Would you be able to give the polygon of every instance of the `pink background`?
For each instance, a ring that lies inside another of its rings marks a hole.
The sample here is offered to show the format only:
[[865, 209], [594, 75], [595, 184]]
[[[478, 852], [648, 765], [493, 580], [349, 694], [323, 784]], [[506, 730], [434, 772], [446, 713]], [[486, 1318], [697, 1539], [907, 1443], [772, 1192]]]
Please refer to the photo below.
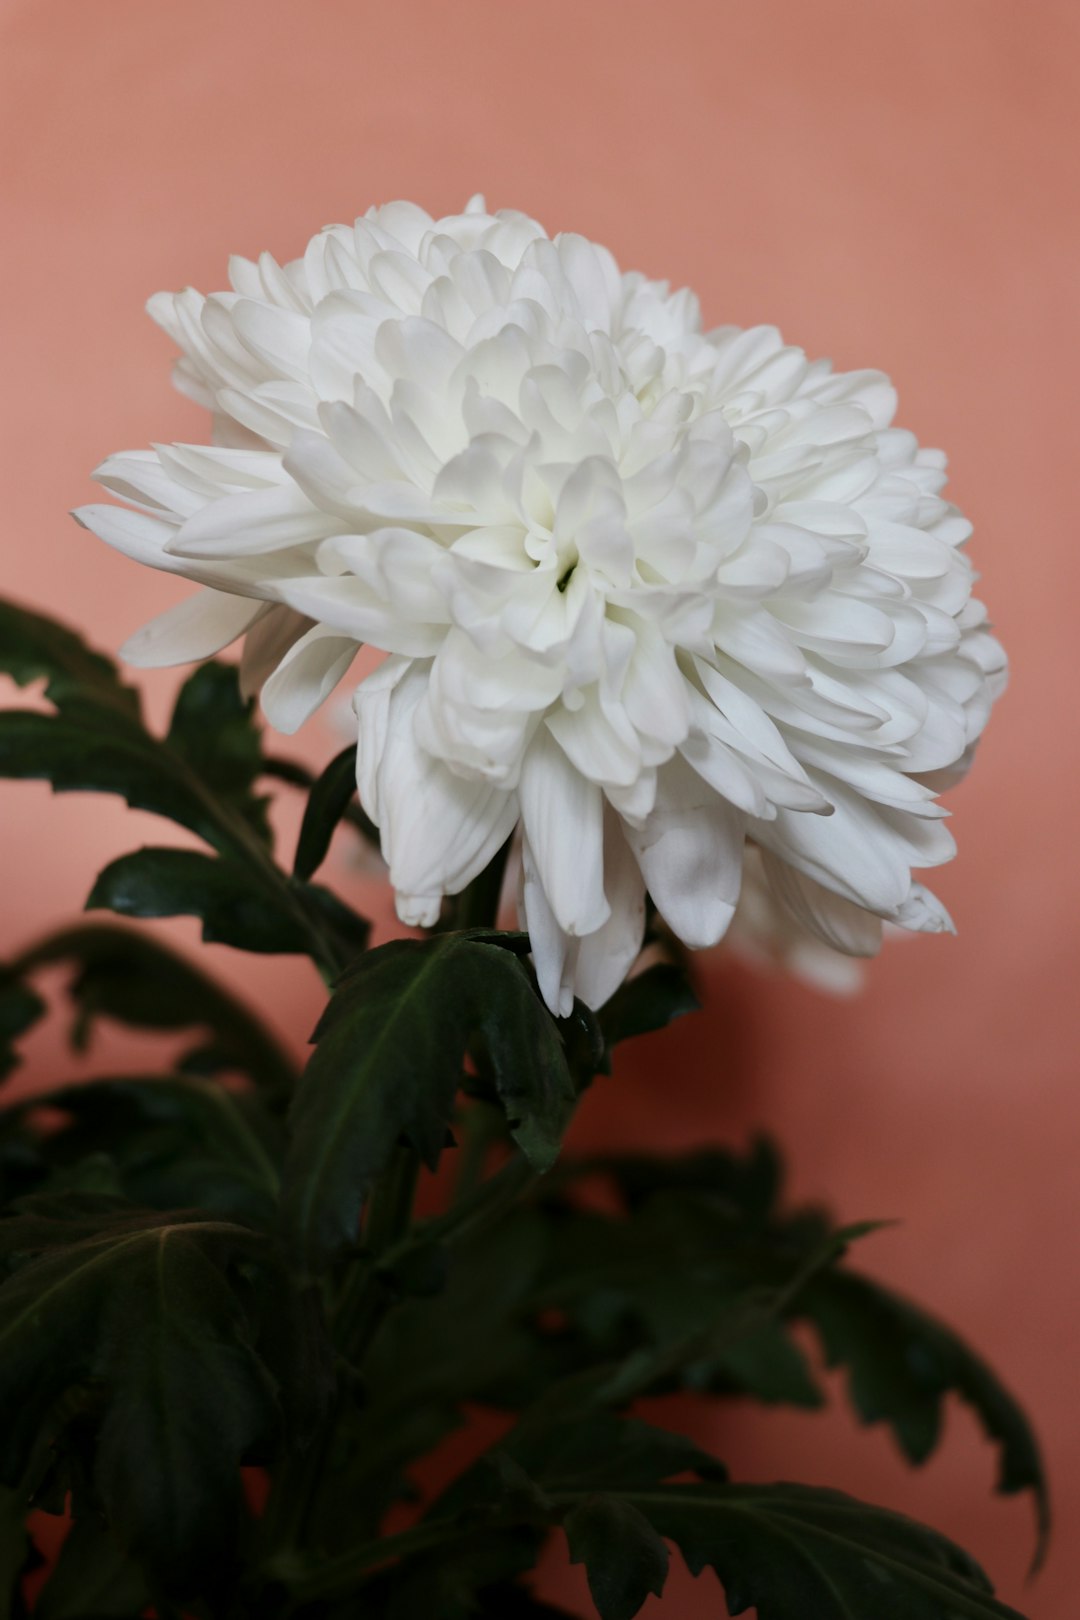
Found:
[[[646, 1052], [592, 1096], [581, 1128], [595, 1140], [681, 1144], [767, 1125], [787, 1143], [798, 1193], [828, 1196], [843, 1217], [902, 1216], [905, 1224], [868, 1242], [863, 1262], [940, 1310], [981, 1345], [1038, 1418], [1056, 1490], [1059, 1533], [1044, 1577], [1024, 1591], [1030, 1516], [1024, 1503], [991, 1498], [992, 1456], [963, 1411], [949, 1412], [947, 1449], [919, 1474], [908, 1473], [881, 1431], [860, 1432], [849, 1416], [739, 1413], [715, 1421], [710, 1439], [745, 1473], [834, 1483], [916, 1512], [956, 1535], [990, 1566], [1004, 1596], [1041, 1620], [1072, 1617], [1079, 1574], [1080, 1406], [1077, 1397], [1077, 1096], [1076, 624], [1080, 561], [1074, 534], [1077, 334], [1075, 172], [1079, 13], [1074, 5], [1012, 0], [546, 0], [368, 3], [357, 0], [6, 0], [3, 19], [5, 193], [3, 590], [84, 626], [108, 649], [183, 590], [118, 558], [67, 519], [67, 508], [93, 497], [88, 471], [110, 450], [204, 435], [201, 415], [169, 390], [167, 345], [141, 311], [154, 289], [222, 285], [227, 252], [294, 254], [317, 227], [398, 195], [449, 211], [474, 191], [608, 243], [623, 262], [698, 288], [709, 324], [767, 322], [841, 366], [882, 365], [899, 384], [903, 423], [950, 452], [955, 497], [976, 522], [975, 556], [1015, 674], [970, 783], [954, 798], [961, 857], [935, 884], [959, 921], [960, 938], [893, 946], [855, 1003], [836, 1002], [712, 959], [709, 1012], [682, 1025], [658, 1092]], [[169, 832], [111, 802], [17, 785], [0, 789], [5, 878], [0, 953], [74, 911], [106, 858]], [[291, 960], [252, 961], [207, 948], [220, 972], [262, 999], [290, 1040], [306, 1035], [320, 998], [313, 974]], [[673, 1581], [668, 1613], [716, 1613], [711, 1579]], [[23, 1084], [55, 1075], [58, 1045], [36, 1037]], [[109, 1047], [108, 1062], [137, 1065], [144, 1053], [130, 1040]], [[173, 678], [147, 681], [153, 714], [162, 715]], [[298, 745], [314, 761], [332, 742], [316, 727]], [[551, 1590], [583, 1591], [554, 1557]], [[167, 931], [190, 946], [198, 935], [186, 922]]]

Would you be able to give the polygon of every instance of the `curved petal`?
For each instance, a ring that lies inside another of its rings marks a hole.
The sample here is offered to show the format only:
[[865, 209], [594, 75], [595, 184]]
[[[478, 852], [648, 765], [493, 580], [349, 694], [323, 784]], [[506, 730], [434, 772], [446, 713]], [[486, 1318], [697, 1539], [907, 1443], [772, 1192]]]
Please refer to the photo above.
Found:
[[831, 948], [848, 956], [869, 957], [878, 954], [882, 937], [882, 923], [880, 918], [829, 890], [766, 851], [763, 857], [763, 864], [771, 889], [795, 920]]
[[559, 926], [545, 892], [528, 838], [522, 840], [522, 854], [518, 899], [518, 914], [521, 927], [528, 932], [538, 984], [545, 1003], [556, 1017], [568, 1017], [573, 1009], [573, 959], [576, 954], [576, 942]]
[[165, 667], [199, 661], [213, 656], [229, 645], [258, 619], [271, 611], [264, 602], [242, 596], [236, 596], [210, 589], [204, 589], [167, 610], [129, 637], [120, 650], [120, 655], [127, 663], [144, 668]]
[[744, 817], [709, 788], [682, 759], [675, 759], [658, 773], [656, 806], [641, 828], [625, 827], [625, 837], [636, 858], [647, 887], [665, 921], [687, 946], [704, 949], [722, 938], [734, 914], [740, 890], [745, 827]]
[[601, 1008], [620, 986], [641, 950], [645, 924], [645, 886], [637, 862], [624, 837], [618, 816], [610, 807], [605, 810], [604, 888], [612, 914], [601, 928], [579, 940], [573, 975], [573, 988], [576, 995], [591, 1008]]
[[510, 834], [517, 819], [516, 797], [482, 780], [465, 780], [421, 749], [414, 734], [413, 714], [426, 686], [427, 670], [414, 668], [405, 673], [390, 695], [385, 745], [377, 773], [382, 848], [395, 890], [403, 897], [428, 897], [457, 893], [487, 866]]
[[603, 886], [603, 799], [600, 789], [581, 775], [546, 728], [541, 726], [528, 749], [522, 767], [519, 788], [522, 820], [537, 872], [559, 926], [572, 935], [587, 935], [603, 925], [611, 914]]
[[289, 649], [262, 687], [261, 706], [270, 724], [282, 734], [292, 734], [313, 714], [346, 673], [359, 649], [357, 642], [318, 625], [308, 631]]

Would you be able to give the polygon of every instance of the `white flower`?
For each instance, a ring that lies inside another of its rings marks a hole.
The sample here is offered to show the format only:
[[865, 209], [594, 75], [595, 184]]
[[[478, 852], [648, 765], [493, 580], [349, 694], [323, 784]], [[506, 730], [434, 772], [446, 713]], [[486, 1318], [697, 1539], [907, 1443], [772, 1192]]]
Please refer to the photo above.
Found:
[[359, 795], [380, 829], [401, 918], [423, 925], [486, 865], [517, 826], [522, 834], [521, 905], [545, 998], [564, 1013], [574, 992], [598, 1006], [620, 982], [640, 946], [646, 887], [672, 930], [692, 948], [715, 944], [733, 918], [748, 839], [790, 913], [835, 948], [859, 956], [877, 950], [883, 918], [922, 931], [946, 927], [944, 911], [911, 875], [955, 853], [935, 792], [964, 769], [1004, 678], [1004, 659], [971, 592], [967, 521], [942, 498], [944, 458], [893, 427], [894, 390], [879, 372], [835, 373], [767, 328], [702, 331], [694, 295], [619, 269], [608, 250], [474, 200], [463, 214], [438, 220], [402, 201], [320, 233], [296, 262], [232, 260], [230, 293], [156, 295], [149, 310], [182, 349], [178, 385], [215, 413], [215, 446], [161, 446], [109, 458], [96, 476], [130, 507], [85, 507], [80, 520], [125, 553], [206, 587], [133, 636], [128, 660], [150, 666], [208, 657], [243, 635], [242, 676], [275, 727], [291, 732], [324, 700], [364, 642], [390, 655], [357, 689]]

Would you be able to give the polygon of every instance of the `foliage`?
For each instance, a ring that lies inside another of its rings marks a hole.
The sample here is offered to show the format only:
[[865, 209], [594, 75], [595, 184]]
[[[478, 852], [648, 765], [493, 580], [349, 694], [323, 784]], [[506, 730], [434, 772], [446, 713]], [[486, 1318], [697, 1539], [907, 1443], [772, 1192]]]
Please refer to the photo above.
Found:
[[[332, 987], [303, 1072], [236, 995], [146, 929], [91, 920], [34, 943], [0, 970], [0, 1075], [17, 1065], [21, 1043], [49, 1013], [41, 974], [63, 968], [71, 1047], [86, 1052], [104, 1021], [170, 1036], [176, 1050], [159, 1073], [52, 1083], [11, 1098], [0, 1113], [0, 1617], [27, 1615], [26, 1578], [38, 1562], [32, 1513], [66, 1513], [71, 1527], [32, 1610], [44, 1620], [131, 1620], [147, 1611], [202, 1620], [553, 1619], [530, 1577], [546, 1539], [562, 1535], [603, 1620], [629, 1620], [665, 1585], [672, 1556], [720, 1577], [728, 1611], [773, 1620], [1012, 1620], [976, 1564], [936, 1532], [830, 1489], [739, 1483], [695, 1443], [641, 1421], [637, 1400], [674, 1391], [701, 1403], [743, 1398], [814, 1408], [824, 1400], [808, 1335], [827, 1364], [845, 1368], [856, 1415], [886, 1425], [913, 1464], [936, 1450], [945, 1398], [966, 1400], [999, 1452], [999, 1489], [1034, 1493], [1043, 1538], [1048, 1511], [1038, 1449], [1022, 1411], [985, 1364], [947, 1327], [852, 1267], [848, 1252], [873, 1226], [836, 1228], [823, 1213], [788, 1207], [779, 1157], [767, 1142], [681, 1155], [575, 1157], [560, 1147], [578, 1094], [610, 1069], [618, 1043], [660, 1030], [698, 1004], [682, 964], [653, 936], [654, 960], [600, 1011], [553, 1021], [536, 991], [525, 938], [491, 928], [491, 882], [427, 936], [370, 948], [365, 921], [313, 879], [342, 820], [367, 834], [347, 750], [318, 778], [265, 756], [231, 668], [206, 664], [183, 687], [165, 738], [152, 736], [109, 661], [48, 620], [0, 606], [0, 665], [21, 684], [41, 679], [52, 710], [0, 714], [0, 774], [47, 778], [58, 791], [107, 790], [178, 824], [206, 846], [141, 849], [109, 863], [87, 902], [133, 919], [195, 914], [207, 940], [310, 957]], [[291, 871], [273, 860], [265, 780], [286, 780], [308, 794]], [[426, 1458], [457, 1429], [464, 1460], [442, 1490]], [[435, 1177], [424, 1219], [412, 1207], [420, 1173]]]

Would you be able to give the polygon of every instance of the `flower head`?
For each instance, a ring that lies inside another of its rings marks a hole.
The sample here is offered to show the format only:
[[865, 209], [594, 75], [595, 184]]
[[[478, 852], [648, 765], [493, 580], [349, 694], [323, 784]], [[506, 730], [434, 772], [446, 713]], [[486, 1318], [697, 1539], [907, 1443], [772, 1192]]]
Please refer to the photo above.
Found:
[[355, 691], [360, 799], [379, 827], [402, 920], [426, 925], [520, 827], [523, 915], [546, 1000], [565, 1013], [575, 992], [598, 1006], [620, 982], [641, 944], [646, 889], [671, 929], [693, 948], [723, 936], [737, 904], [746, 845], [756, 846], [771, 888], [791, 914], [837, 950], [862, 956], [878, 949], [882, 919], [931, 932], [949, 925], [942, 907], [911, 875], [955, 853], [935, 793], [964, 770], [1005, 674], [961, 548], [971, 526], [943, 499], [944, 457], [893, 426], [894, 389], [880, 372], [835, 373], [767, 328], [702, 330], [694, 295], [619, 269], [607, 249], [473, 200], [461, 215], [438, 219], [402, 201], [316, 235], [297, 262], [232, 260], [229, 293], [156, 295], [149, 310], [181, 348], [177, 384], [215, 414], [214, 446], [163, 446], [109, 458], [96, 476], [128, 505], [85, 507], [80, 520], [129, 556], [198, 581], [205, 589], [134, 635], [124, 652], [144, 666], [203, 659], [243, 636], [242, 677], [278, 730], [295, 730], [339, 682], [363, 642], [389, 655]]

